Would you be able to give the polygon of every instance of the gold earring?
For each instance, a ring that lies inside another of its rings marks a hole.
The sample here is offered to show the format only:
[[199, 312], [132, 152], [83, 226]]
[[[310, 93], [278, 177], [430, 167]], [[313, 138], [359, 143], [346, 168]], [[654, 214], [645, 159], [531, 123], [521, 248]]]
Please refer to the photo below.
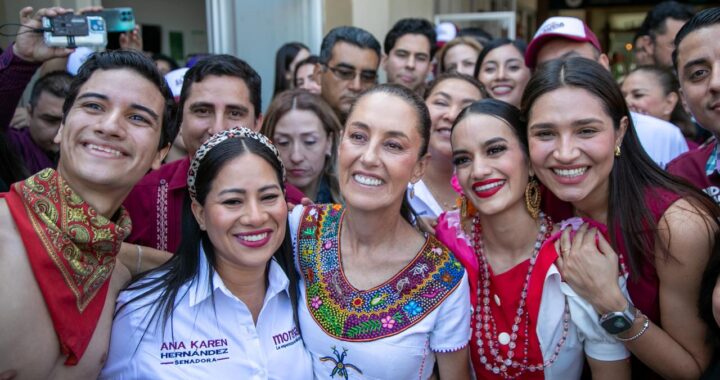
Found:
[[525, 192], [525, 199], [526, 207], [528, 211], [534, 219], [538, 218], [540, 211], [540, 206], [541, 200], [539, 184], [534, 177], [531, 177], [526, 187]]
[[468, 205], [467, 198], [463, 195], [461, 195], [461, 210], [460, 210], [462, 219], [463, 218], [466, 218], [468, 214]]
[[409, 195], [410, 199], [413, 199], [415, 196], [414, 189], [415, 185], [416, 184], [412, 183], [410, 185]]
[[615, 147], [614, 151], [614, 155], [617, 157], [619, 157], [621, 154], [621, 149], [619, 145]]

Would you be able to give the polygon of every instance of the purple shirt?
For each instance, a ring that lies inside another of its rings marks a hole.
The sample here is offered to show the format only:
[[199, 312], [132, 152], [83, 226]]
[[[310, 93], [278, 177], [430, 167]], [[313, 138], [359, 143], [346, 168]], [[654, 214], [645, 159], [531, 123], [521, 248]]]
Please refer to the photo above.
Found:
[[0, 126], [5, 134], [9, 146], [13, 146], [23, 160], [25, 166], [32, 174], [49, 167], [55, 168], [57, 163], [33, 141], [27, 128], [19, 129], [9, 128], [12, 117], [26, 87], [40, 64], [25, 61], [13, 54], [13, 46], [11, 45], [0, 56]]

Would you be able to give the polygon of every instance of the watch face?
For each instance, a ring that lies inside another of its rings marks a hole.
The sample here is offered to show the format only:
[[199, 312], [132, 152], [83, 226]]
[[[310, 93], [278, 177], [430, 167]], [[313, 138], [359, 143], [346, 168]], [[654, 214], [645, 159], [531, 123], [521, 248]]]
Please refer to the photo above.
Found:
[[632, 321], [628, 320], [624, 315], [620, 314], [621, 315], [615, 315], [601, 322], [601, 326], [609, 333], [615, 335], [626, 331], [632, 327]]

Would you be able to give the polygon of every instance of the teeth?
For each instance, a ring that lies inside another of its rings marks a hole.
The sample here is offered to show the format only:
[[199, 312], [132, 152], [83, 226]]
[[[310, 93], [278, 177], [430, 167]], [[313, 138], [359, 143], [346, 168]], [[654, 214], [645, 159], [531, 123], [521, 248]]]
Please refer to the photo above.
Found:
[[508, 92], [512, 90], [512, 87], [508, 86], [498, 86], [493, 88], [493, 91], [498, 92]]
[[87, 146], [92, 149], [111, 154], [117, 157], [119, 157], [122, 155], [119, 151], [104, 147], [99, 146], [92, 144], [88, 144]]
[[505, 181], [499, 181], [493, 183], [476, 187], [473, 189], [477, 192], [487, 191], [488, 190], [504, 185]]
[[587, 169], [587, 167], [582, 167], [584, 168], [568, 169], [553, 169], [554, 172], [558, 175], [565, 177], [575, 177], [584, 174]]
[[358, 174], [357, 174], [353, 176], [353, 177], [356, 181], [364, 185], [371, 186], [380, 186], [383, 182], [382, 180], [362, 175]]
[[238, 236], [239, 239], [246, 241], [252, 242], [256, 242], [262, 240], [266, 238], [268, 234], [267, 232], [258, 234], [252, 235], [250, 235]]

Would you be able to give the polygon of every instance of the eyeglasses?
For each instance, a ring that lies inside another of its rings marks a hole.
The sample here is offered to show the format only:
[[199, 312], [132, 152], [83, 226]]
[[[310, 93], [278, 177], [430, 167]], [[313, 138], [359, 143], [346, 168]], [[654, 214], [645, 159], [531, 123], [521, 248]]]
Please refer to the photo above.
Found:
[[359, 75], [361, 81], [365, 83], [372, 84], [376, 83], [378, 75], [376, 71], [372, 70], [363, 70], [359, 71], [353, 68], [344, 67], [340, 66], [332, 67], [328, 65], [324, 65], [340, 80], [348, 81], [353, 80]]

